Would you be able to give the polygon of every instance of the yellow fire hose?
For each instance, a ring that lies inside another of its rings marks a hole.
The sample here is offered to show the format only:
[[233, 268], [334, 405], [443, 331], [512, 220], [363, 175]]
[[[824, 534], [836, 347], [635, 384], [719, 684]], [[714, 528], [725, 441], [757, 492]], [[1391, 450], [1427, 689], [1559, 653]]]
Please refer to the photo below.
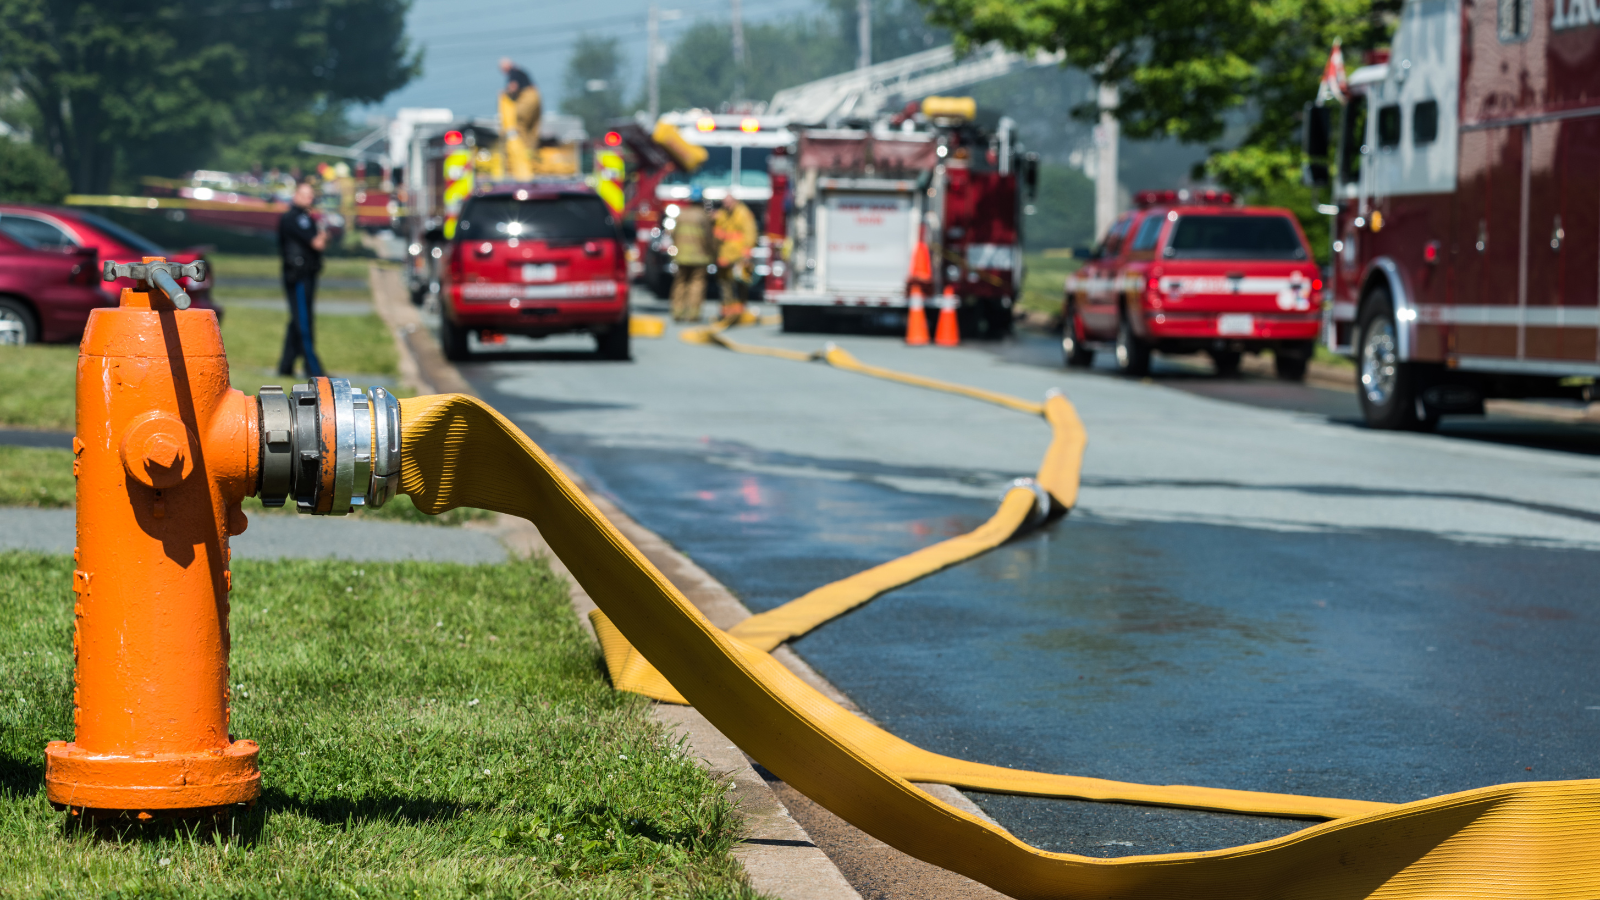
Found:
[[[466, 505], [521, 516], [533, 522], [600, 608], [594, 622], [616, 686], [695, 705], [719, 729], [780, 778], [863, 830], [901, 850], [1019, 897], [1450, 898], [1465, 896], [1586, 898], [1600, 896], [1600, 780], [1502, 785], [1400, 805], [1184, 786], [1154, 786], [1022, 771], [952, 759], [917, 748], [833, 704], [764, 651], [889, 589], [991, 548], [1008, 539], [1036, 508], [1034, 491], [1021, 486], [1008, 492], [995, 516], [977, 530], [827, 586], [725, 632], [709, 623], [595, 508], [529, 439], [502, 416], [468, 396], [443, 395], [402, 401], [403, 489], [427, 513]], [[988, 791], [1166, 805], [1271, 815], [1335, 819], [1275, 840], [1218, 851], [1104, 859], [1038, 851], [1003, 830], [929, 796], [910, 782], [935, 782]], [[991, 394], [980, 398], [1045, 416], [1055, 433], [1037, 481], [1064, 508], [1075, 502], [1084, 431], [1069, 403], [1058, 395], [1039, 405]], [[817, 359], [894, 380], [945, 389], [947, 384], [862, 365], [834, 347], [822, 355], [736, 344], [731, 349], [793, 359]], [[718, 343], [733, 345], [716, 330], [704, 330]], [[964, 387], [968, 397], [990, 394]]]

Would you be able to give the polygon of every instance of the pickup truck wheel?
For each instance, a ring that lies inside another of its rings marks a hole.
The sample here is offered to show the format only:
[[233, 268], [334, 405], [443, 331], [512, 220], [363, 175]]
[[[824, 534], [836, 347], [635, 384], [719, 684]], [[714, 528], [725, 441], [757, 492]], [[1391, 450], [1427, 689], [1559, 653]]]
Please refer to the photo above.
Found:
[[1243, 354], [1239, 351], [1213, 350], [1208, 353], [1213, 362], [1215, 374], [1221, 377], [1233, 377], [1237, 375], [1240, 369]]
[[604, 359], [625, 361], [631, 359], [630, 333], [628, 319], [624, 319], [620, 324], [613, 326], [605, 332], [596, 334], [597, 354]]
[[1116, 362], [1120, 373], [1130, 376], [1143, 376], [1149, 373], [1151, 348], [1133, 332], [1130, 324], [1125, 317], [1119, 323], [1115, 349]]
[[1358, 323], [1357, 364], [1357, 393], [1367, 426], [1377, 429], [1430, 431], [1437, 425], [1438, 417], [1421, 400], [1417, 367], [1399, 360], [1397, 334], [1390, 296], [1386, 288], [1378, 287], [1369, 297]]
[[1092, 366], [1095, 358], [1095, 351], [1089, 347], [1083, 337], [1081, 327], [1074, 310], [1069, 308], [1063, 322], [1063, 333], [1062, 346], [1064, 365], [1070, 368], [1088, 368]]
[[468, 332], [451, 321], [446, 313], [440, 316], [439, 337], [442, 351], [446, 359], [453, 362], [465, 361], [471, 356], [467, 340]]
[[8, 297], [0, 297], [0, 344], [20, 345], [37, 343], [40, 339], [40, 335], [38, 322], [31, 309], [22, 301]]

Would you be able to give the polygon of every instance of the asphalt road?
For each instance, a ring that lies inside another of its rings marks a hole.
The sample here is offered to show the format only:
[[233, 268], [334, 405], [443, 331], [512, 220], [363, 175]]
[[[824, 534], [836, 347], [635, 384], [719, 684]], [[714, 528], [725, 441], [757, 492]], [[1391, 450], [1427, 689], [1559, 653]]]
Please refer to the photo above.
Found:
[[[934, 751], [1004, 765], [1152, 783], [1179, 783], [1401, 801], [1509, 781], [1600, 777], [1600, 679], [1591, 660], [1600, 629], [1592, 588], [1600, 572], [1600, 465], [1583, 430], [1514, 421], [1450, 425], [1442, 436], [1380, 433], [1358, 428], [1350, 395], [1262, 380], [1226, 382], [1162, 369], [1150, 383], [1059, 369], [1047, 337], [953, 350], [905, 347], [894, 339], [830, 337], [865, 361], [1035, 398], [1057, 386], [1078, 406], [1090, 435], [1080, 506], [1067, 519], [978, 559], [892, 593], [796, 642], [798, 652], [888, 729]], [[668, 339], [636, 342], [634, 363], [594, 362], [586, 339], [555, 339], [463, 366], [474, 388], [643, 523], [675, 544], [758, 610], [982, 522], [1010, 478], [1033, 472], [1049, 438], [1042, 422], [998, 407], [829, 369], [687, 345]], [[1305, 822], [974, 794], [976, 802], [1018, 836], [1039, 847], [1108, 857], [1224, 847], [1292, 832]], [[811, 349], [825, 338], [743, 330], [749, 341]]]

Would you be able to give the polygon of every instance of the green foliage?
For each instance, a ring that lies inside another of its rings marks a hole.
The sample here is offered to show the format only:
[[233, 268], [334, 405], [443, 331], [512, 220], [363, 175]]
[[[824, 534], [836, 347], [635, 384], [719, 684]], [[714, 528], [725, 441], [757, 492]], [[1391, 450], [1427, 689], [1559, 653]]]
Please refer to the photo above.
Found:
[[2, 896], [277, 897], [752, 897], [730, 850], [740, 824], [726, 789], [645, 715], [645, 702], [609, 688], [597, 652], [568, 606], [566, 585], [541, 562], [482, 565], [235, 561], [232, 595], [231, 731], [260, 742], [264, 792], [258, 805], [217, 821], [118, 823], [96, 831], [50, 808], [44, 798], [42, 754], [45, 741], [72, 737], [72, 558], [12, 552], [0, 559], [0, 746], [0, 853], [6, 861]]
[[582, 117], [586, 130], [591, 136], [603, 134], [610, 122], [628, 114], [631, 110], [623, 96], [623, 61], [616, 38], [607, 38], [584, 34], [580, 36], [573, 48], [563, 80], [562, 112]]
[[[798, 18], [783, 22], [745, 25], [746, 59], [743, 75], [745, 98], [770, 98], [777, 90], [810, 81], [849, 67], [839, 64], [840, 48], [829, 23], [807, 18]], [[660, 70], [661, 109], [717, 108], [733, 97], [736, 74], [732, 52], [730, 27], [722, 22], [700, 21], [689, 27], [671, 48], [670, 56]]]
[[70, 185], [64, 170], [46, 151], [32, 144], [16, 141], [0, 136], [0, 200], [27, 203], [59, 203], [68, 192]]
[[1033, 204], [1036, 213], [1026, 218], [1024, 226], [1026, 246], [1030, 249], [1075, 247], [1092, 243], [1094, 222], [1094, 183], [1080, 171], [1065, 165], [1041, 163], [1038, 192]]
[[120, 162], [139, 173], [180, 171], [206, 161], [219, 145], [270, 132], [300, 133], [309, 116], [337, 114], [347, 102], [377, 102], [419, 71], [402, 32], [408, 0], [308, 0], [266, 4], [243, 0], [0, 0], [0, 70], [11, 77], [39, 112], [40, 137], [62, 163], [78, 193], [105, 193]]

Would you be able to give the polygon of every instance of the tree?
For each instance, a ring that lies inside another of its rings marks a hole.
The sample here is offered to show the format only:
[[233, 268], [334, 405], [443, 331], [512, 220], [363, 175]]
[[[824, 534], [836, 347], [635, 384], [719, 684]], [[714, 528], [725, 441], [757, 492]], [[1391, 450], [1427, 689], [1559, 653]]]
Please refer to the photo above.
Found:
[[[842, 62], [841, 43], [829, 24], [808, 18], [745, 25], [746, 57], [744, 80], [746, 98], [767, 100], [778, 90], [820, 78], [850, 67]], [[732, 97], [735, 78], [730, 25], [702, 20], [689, 27], [672, 47], [669, 58], [659, 71], [662, 109], [693, 108], [718, 108]]]
[[68, 180], [60, 165], [43, 149], [31, 144], [0, 136], [0, 200], [25, 203], [59, 203], [68, 192]]
[[582, 117], [587, 132], [591, 135], [601, 134], [609, 122], [627, 114], [629, 109], [623, 98], [623, 79], [622, 62], [617, 39], [597, 37], [585, 34], [578, 39], [570, 56], [563, 83], [562, 112]]
[[[920, 0], [930, 11], [930, 20], [951, 28], [961, 42], [971, 44], [997, 40], [1014, 49], [1064, 50], [1067, 64], [1082, 67], [1101, 83], [1115, 84], [1120, 91], [1116, 116], [1128, 138], [1170, 137], [1189, 143], [1215, 143], [1242, 113], [1249, 123], [1237, 149], [1212, 155], [1205, 172], [1254, 199], [1270, 196], [1299, 210], [1308, 225], [1317, 224], [1309, 190], [1296, 187], [1300, 159], [1296, 136], [1302, 105], [1314, 96], [1318, 74], [1334, 37], [1342, 37], [1347, 48], [1374, 47], [1387, 42], [1401, 0], [1207, 0], [1151, 0], [1135, 5], [1116, 0]], [[1099, 113], [1087, 102], [1074, 110], [1082, 118]]]
[[300, 0], [267, 3], [239, 0], [0, 0], [0, 71], [11, 74], [39, 112], [41, 140], [66, 169], [76, 192], [101, 194], [109, 188], [119, 160], [164, 168], [191, 167], [208, 157], [221, 142], [304, 124], [304, 116], [352, 102], [376, 102], [419, 72], [419, 58], [410, 52], [403, 31], [408, 0]]

